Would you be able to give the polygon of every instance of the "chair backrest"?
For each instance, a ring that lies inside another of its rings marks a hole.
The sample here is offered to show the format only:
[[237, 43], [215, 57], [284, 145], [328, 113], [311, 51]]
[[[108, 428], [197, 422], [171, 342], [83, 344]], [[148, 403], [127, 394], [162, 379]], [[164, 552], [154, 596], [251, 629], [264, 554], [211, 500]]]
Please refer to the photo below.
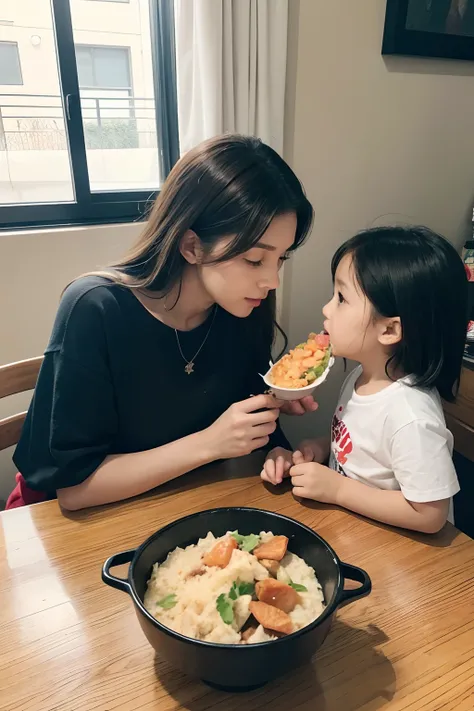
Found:
[[[34, 389], [40, 368], [43, 361], [43, 356], [12, 363], [7, 365], [0, 366], [0, 399], [22, 392]], [[25, 411], [0, 420], [0, 451], [16, 444], [19, 440], [24, 421], [27, 413]]]

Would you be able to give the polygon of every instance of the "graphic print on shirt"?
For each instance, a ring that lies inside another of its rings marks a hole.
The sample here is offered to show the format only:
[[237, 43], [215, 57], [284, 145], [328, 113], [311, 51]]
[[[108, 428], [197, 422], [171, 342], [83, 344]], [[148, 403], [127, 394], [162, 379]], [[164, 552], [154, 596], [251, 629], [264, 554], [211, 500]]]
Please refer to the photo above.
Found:
[[331, 428], [331, 441], [334, 458], [337, 471], [345, 476], [346, 476], [342, 465], [346, 464], [348, 455], [352, 452], [353, 446], [350, 434], [345, 424], [341, 418], [343, 409], [342, 404], [337, 410], [333, 417]]

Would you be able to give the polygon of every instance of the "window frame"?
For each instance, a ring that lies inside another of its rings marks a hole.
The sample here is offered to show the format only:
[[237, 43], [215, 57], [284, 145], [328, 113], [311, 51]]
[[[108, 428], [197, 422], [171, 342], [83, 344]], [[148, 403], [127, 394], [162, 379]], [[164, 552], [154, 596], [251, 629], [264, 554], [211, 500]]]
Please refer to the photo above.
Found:
[[[72, 21], [69, 0], [51, 0], [61, 96], [68, 144], [72, 183], [75, 196], [75, 202], [0, 204], [0, 223], [4, 229], [44, 228], [61, 226], [129, 222], [145, 219], [159, 190], [126, 190], [91, 192], [89, 179]], [[158, 156], [160, 164], [160, 174], [164, 180], [179, 157], [179, 145], [174, 28], [174, 0], [150, 0], [150, 21], [155, 98]]]
[[16, 47], [16, 58], [17, 58], [20, 82], [10, 83], [12, 82], [0, 82], [3, 86], [23, 86], [24, 84], [23, 73], [22, 68], [19, 48], [19, 44], [17, 41], [9, 40], [1, 40], [0, 45], [8, 45]]

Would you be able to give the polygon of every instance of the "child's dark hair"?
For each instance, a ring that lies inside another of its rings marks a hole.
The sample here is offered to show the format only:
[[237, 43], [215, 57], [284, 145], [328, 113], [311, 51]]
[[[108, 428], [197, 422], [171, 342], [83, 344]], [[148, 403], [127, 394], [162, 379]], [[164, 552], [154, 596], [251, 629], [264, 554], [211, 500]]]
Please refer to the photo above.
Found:
[[337, 267], [344, 256], [350, 254], [357, 282], [377, 313], [384, 317], [400, 317], [403, 337], [386, 365], [415, 376], [414, 385], [421, 387], [436, 387], [445, 400], [453, 400], [459, 380], [467, 327], [468, 282], [462, 261], [455, 249], [447, 240], [425, 227], [381, 227], [362, 232], [344, 243], [333, 256], [331, 268], [334, 280]]

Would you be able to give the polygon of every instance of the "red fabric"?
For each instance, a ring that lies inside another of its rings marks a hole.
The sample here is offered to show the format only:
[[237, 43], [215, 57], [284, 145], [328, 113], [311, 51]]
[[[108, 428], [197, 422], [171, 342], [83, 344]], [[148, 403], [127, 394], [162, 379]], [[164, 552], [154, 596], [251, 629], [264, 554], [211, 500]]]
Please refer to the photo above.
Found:
[[17, 473], [16, 478], [17, 485], [11, 493], [6, 503], [6, 510], [41, 502], [47, 499], [46, 493], [33, 490], [28, 487], [23, 477], [20, 473]]

